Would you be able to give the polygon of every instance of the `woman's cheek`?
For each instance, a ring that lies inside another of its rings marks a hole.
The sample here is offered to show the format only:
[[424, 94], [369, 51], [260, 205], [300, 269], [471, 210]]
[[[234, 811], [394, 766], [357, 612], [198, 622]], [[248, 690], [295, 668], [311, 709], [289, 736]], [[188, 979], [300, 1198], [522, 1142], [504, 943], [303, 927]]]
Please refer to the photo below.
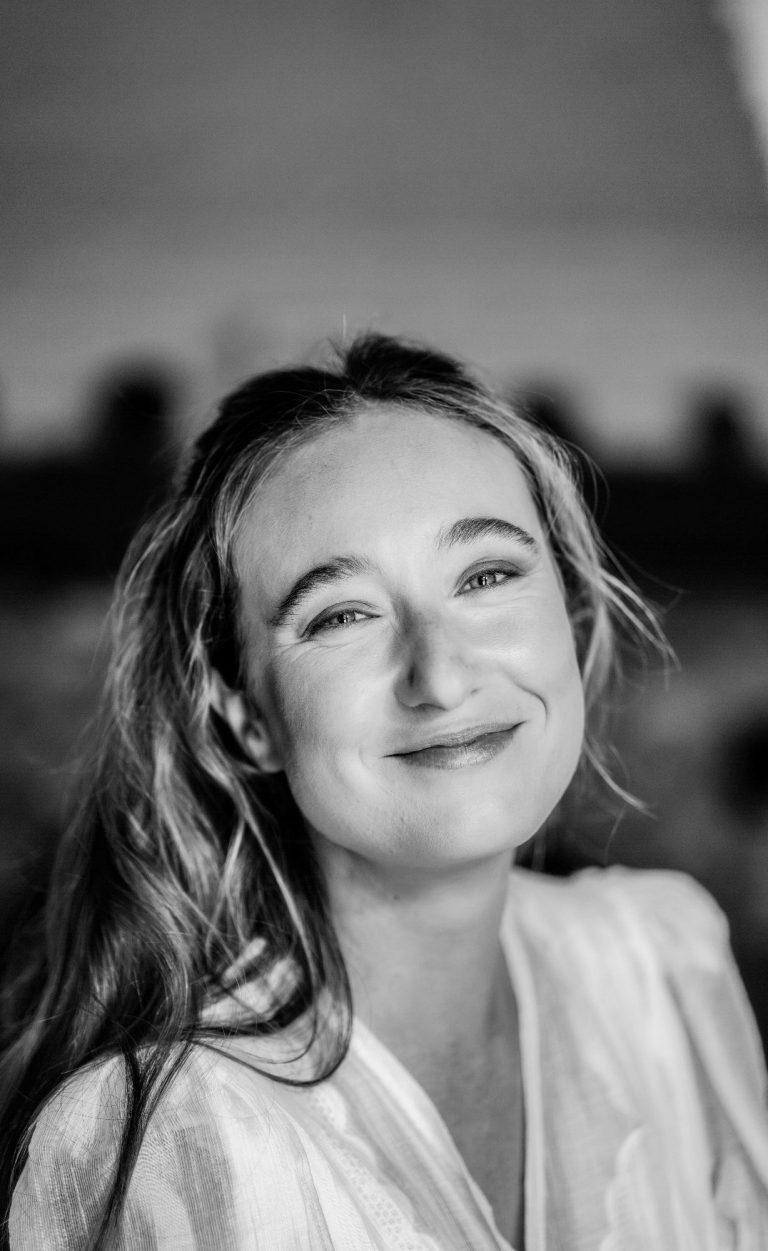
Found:
[[283, 726], [286, 742], [292, 755], [309, 750], [327, 752], [348, 734], [354, 711], [355, 697], [360, 688], [351, 665], [342, 663], [341, 656], [307, 658], [311, 662], [295, 667], [287, 674], [278, 695], [280, 720]]
[[575, 652], [570, 624], [565, 608], [558, 595], [553, 593], [546, 597], [533, 596], [518, 600], [513, 604], [503, 606], [480, 625], [479, 632], [485, 647], [495, 649], [501, 657], [517, 658], [530, 669], [529, 677], [550, 673], [554, 675], [568, 671], [575, 662]]

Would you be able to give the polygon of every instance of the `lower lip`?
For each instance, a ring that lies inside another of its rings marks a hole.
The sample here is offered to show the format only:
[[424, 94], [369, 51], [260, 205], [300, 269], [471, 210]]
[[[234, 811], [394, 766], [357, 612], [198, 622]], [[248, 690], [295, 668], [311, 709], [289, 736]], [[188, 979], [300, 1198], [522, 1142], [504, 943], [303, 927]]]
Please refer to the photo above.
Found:
[[408, 765], [423, 768], [448, 770], [459, 769], [484, 764], [498, 756], [511, 742], [516, 732], [517, 726], [507, 730], [488, 733], [466, 743], [453, 746], [439, 745], [414, 752], [402, 754], [396, 757]]

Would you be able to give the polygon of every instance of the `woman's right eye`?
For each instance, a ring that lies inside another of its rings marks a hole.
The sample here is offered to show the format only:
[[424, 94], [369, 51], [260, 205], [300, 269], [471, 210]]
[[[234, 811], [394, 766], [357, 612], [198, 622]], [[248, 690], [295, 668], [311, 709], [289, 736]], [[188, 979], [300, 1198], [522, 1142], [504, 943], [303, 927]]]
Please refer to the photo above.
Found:
[[368, 615], [359, 610], [350, 608], [341, 608], [322, 615], [314, 620], [307, 629], [306, 633], [310, 638], [321, 632], [346, 629], [360, 621], [367, 619]]

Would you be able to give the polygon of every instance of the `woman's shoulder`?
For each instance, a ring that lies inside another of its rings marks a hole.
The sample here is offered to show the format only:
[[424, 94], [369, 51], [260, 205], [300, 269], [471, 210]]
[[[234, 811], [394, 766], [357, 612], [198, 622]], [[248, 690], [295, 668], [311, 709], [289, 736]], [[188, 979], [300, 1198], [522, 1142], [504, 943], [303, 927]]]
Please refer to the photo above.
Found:
[[[292, 1245], [290, 1231], [314, 1201], [310, 1189], [301, 1187], [301, 1164], [307, 1149], [304, 1133], [277, 1096], [277, 1084], [228, 1052], [197, 1043], [187, 1052], [174, 1072], [172, 1055], [159, 1098], [151, 1109], [129, 1181], [118, 1246], [144, 1245], [146, 1230], [153, 1230], [152, 1246], [195, 1248], [250, 1245], [284, 1249]], [[113, 1183], [128, 1111], [130, 1086], [124, 1061], [115, 1056], [83, 1068], [59, 1087], [38, 1116], [29, 1144], [26, 1164], [14, 1192], [10, 1226], [12, 1247], [24, 1250], [44, 1246], [60, 1251], [89, 1246]], [[263, 1242], [255, 1231], [266, 1231]]]
[[660, 1038], [670, 1043], [674, 1029], [681, 1027], [706, 1085], [751, 1142], [768, 1148], [763, 1110], [766, 1097], [765, 1059], [754, 1017], [730, 947], [727, 919], [713, 897], [694, 879], [678, 871], [613, 868], [584, 870], [564, 879], [513, 873], [507, 922], [522, 939], [541, 996], [554, 1011], [570, 1012], [581, 1022], [586, 1003], [626, 1047], [641, 1046], [661, 1018], [665, 1023], [656, 1030], [654, 1047]]
[[510, 882], [509, 918], [518, 919], [523, 928], [539, 941], [581, 954], [592, 948], [597, 951], [614, 948], [618, 939], [641, 935], [670, 963], [682, 961], [707, 966], [718, 965], [728, 947], [728, 925], [724, 914], [711, 895], [687, 873], [670, 870], [642, 870], [619, 866], [583, 869], [568, 877], [552, 877], [515, 869]]
[[728, 926], [725, 916], [711, 894], [695, 879], [685, 872], [666, 869], [636, 869], [618, 865], [603, 869], [585, 869], [573, 877], [575, 889], [600, 895], [619, 909], [629, 909], [650, 928], [657, 930], [660, 936], [671, 937], [682, 931], [720, 946], [728, 941]]
[[[216, 1125], [227, 1125], [247, 1117], [251, 1139], [261, 1133], [273, 1141], [287, 1123], [285, 1111], [276, 1095], [274, 1082], [246, 1060], [236, 1058], [227, 1047], [195, 1044], [183, 1054], [169, 1052], [158, 1083], [161, 1093], [148, 1121], [147, 1140], [194, 1135], [197, 1129], [209, 1135]], [[61, 1084], [48, 1100], [36, 1120], [30, 1147], [30, 1157], [63, 1151], [70, 1157], [116, 1154], [121, 1140], [130, 1103], [131, 1086], [124, 1058], [113, 1055], [83, 1067]]]
[[549, 988], [578, 1011], [586, 1000], [598, 1004], [620, 1031], [649, 1012], [651, 1004], [660, 1002], [659, 996], [672, 1003], [691, 1036], [711, 1038], [714, 1030], [731, 1030], [734, 1042], [741, 1037], [743, 1058], [750, 1057], [750, 1071], [759, 1085], [763, 1068], [761, 1048], [751, 1009], [730, 948], [728, 922], [716, 901], [700, 884], [682, 872], [663, 870], [637, 870], [618, 866], [605, 869], [585, 869], [567, 878], [548, 878], [533, 873], [513, 874], [505, 922], [512, 941], [522, 944], [542, 995]]

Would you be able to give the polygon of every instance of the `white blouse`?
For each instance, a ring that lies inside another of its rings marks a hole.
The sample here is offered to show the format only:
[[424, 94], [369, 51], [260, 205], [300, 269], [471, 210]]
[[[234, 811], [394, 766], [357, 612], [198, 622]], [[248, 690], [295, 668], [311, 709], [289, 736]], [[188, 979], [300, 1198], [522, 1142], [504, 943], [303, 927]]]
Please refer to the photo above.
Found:
[[[514, 869], [501, 935], [519, 1008], [526, 1123], [525, 1250], [542, 1251], [764, 1251], [768, 1246], [768, 1128], [764, 1065], [755, 1025], [730, 955], [724, 918], [707, 894], [682, 874], [612, 869], [553, 879]], [[348, 1055], [336, 1073], [317, 1087], [286, 1087], [253, 1070], [264, 1058], [264, 1042], [245, 1038], [195, 1048], [150, 1120], [128, 1194], [115, 1248], [135, 1251], [511, 1251], [431, 1100], [393, 1055], [358, 1020]], [[118, 1140], [122, 1086], [119, 1063], [110, 1059], [77, 1075], [55, 1094], [38, 1121], [13, 1201], [10, 1230], [12, 1251], [76, 1251], [87, 1246], [105, 1191]]]

